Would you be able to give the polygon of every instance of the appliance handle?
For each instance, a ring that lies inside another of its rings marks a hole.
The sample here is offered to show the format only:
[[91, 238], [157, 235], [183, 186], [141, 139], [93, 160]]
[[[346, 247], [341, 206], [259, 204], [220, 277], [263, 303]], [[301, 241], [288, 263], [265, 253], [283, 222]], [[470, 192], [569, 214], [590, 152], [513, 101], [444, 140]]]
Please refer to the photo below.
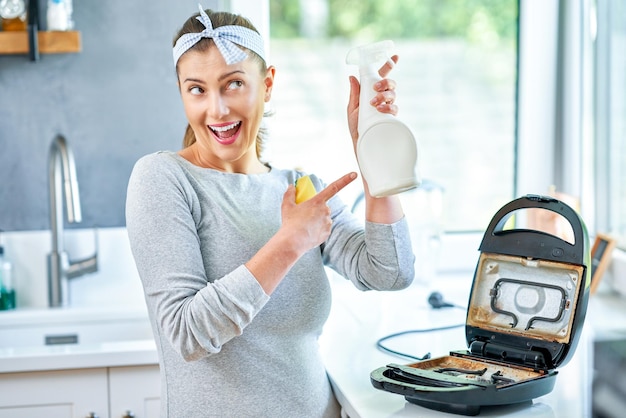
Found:
[[[580, 265], [588, 265], [589, 247], [587, 231], [584, 223], [578, 213], [564, 202], [549, 196], [531, 195], [526, 195], [510, 202], [501, 208], [491, 220], [480, 245], [480, 252], [504, 254], [549, 260]], [[532, 208], [546, 210], [554, 212], [564, 217], [571, 225], [574, 235], [574, 244], [570, 243], [558, 237], [542, 231], [526, 229], [503, 229], [515, 211]]]

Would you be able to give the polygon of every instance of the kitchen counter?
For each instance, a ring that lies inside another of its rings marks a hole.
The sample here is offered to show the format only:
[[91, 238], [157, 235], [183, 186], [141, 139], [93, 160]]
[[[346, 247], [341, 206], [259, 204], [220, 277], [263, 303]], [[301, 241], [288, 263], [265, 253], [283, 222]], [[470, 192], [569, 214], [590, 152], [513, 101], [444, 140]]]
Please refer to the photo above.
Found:
[[[60, 309], [30, 309], [0, 312], [0, 373], [59, 370], [71, 369], [159, 364], [146, 309], [58, 308]], [[59, 340], [72, 339], [77, 343], [45, 345], [46, 338]]]
[[154, 341], [145, 339], [124, 341], [74, 345], [70, 344], [54, 346], [7, 348], [0, 349], [0, 373], [39, 371], [79, 369], [83, 368], [114, 367], [159, 364]]
[[[337, 397], [350, 418], [385, 418], [459, 416], [430, 410], [407, 402], [402, 396], [375, 389], [370, 383], [369, 372], [388, 363], [410, 364], [413, 360], [386, 353], [376, 348], [376, 341], [383, 336], [398, 332], [453, 325], [461, 326], [444, 331], [413, 333], [392, 339], [385, 343], [387, 347], [420, 357], [430, 351], [432, 357], [446, 355], [451, 351], [466, 348], [464, 329], [465, 310], [456, 308], [432, 309], [426, 301], [432, 288], [416, 285], [399, 292], [360, 292], [342, 278], [330, 276], [334, 298], [331, 314], [320, 342], [322, 354]], [[112, 314], [117, 323], [137, 321], [141, 328], [142, 335], [132, 332], [135, 337], [114, 341], [86, 341], [73, 345], [6, 347], [1, 332], [12, 332], [33, 325], [33, 318], [39, 318], [41, 312], [0, 313], [0, 364], [0, 373], [159, 364], [155, 345], [150, 336], [146, 312], [135, 312], [130, 321], [126, 313]], [[591, 407], [592, 341], [595, 337], [624, 332], [621, 328], [626, 321], [626, 314], [622, 298], [609, 295], [592, 296], [584, 329], [574, 357], [568, 364], [559, 368], [554, 390], [549, 394], [519, 405], [482, 408], [481, 416], [527, 417], [531, 414], [536, 417], [575, 417], [588, 416]], [[472, 278], [470, 274], [438, 278], [435, 287], [442, 292], [447, 301], [464, 306], [467, 302]], [[78, 315], [86, 328], [91, 329], [112, 313], [86, 310]], [[55, 326], [55, 322], [64, 322], [77, 312], [54, 311], [45, 316], [46, 326]], [[17, 328], [11, 330], [7, 322], [14, 323]]]

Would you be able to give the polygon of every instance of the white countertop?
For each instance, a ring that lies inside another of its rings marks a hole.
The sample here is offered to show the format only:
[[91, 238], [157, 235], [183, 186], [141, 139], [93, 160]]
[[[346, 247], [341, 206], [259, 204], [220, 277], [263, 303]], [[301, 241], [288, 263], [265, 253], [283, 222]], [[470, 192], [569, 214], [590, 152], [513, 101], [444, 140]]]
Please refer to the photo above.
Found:
[[69, 344], [54, 346], [27, 347], [15, 348], [0, 348], [0, 373], [58, 370], [88, 368], [128, 366], [158, 364], [158, 358], [154, 340], [135, 340], [94, 344], [83, 344], [75, 345]]

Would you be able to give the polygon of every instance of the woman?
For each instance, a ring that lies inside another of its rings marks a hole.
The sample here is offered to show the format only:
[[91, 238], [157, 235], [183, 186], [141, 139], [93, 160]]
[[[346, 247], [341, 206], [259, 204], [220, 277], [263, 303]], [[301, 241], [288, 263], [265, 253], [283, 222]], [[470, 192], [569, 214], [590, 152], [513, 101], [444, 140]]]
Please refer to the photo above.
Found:
[[[340, 412], [318, 352], [318, 337], [330, 311], [331, 297], [324, 266], [329, 266], [353, 282], [358, 289], [396, 290], [409, 286], [413, 276], [413, 258], [406, 222], [397, 197], [373, 198], [366, 193], [366, 226], [357, 220], [335, 194], [357, 177], [351, 172], [325, 187], [321, 180], [311, 174], [318, 195], [296, 205], [294, 182], [305, 173], [275, 168], [261, 160], [261, 126], [265, 103], [270, 100], [276, 69], [265, 64], [262, 38], [247, 20], [237, 15], [202, 10], [187, 20], [175, 38], [174, 57], [181, 97], [189, 124], [182, 151], [158, 152], [139, 159], [129, 181], [127, 201], [127, 228], [135, 261], [141, 278], [159, 355], [162, 380], [162, 417], [338, 417]], [[396, 114], [394, 82], [384, 79], [377, 85], [376, 104], [381, 112]], [[352, 77], [348, 116], [353, 142], [357, 139], [359, 83]], [[381, 71], [384, 76], [391, 68], [386, 65]]]

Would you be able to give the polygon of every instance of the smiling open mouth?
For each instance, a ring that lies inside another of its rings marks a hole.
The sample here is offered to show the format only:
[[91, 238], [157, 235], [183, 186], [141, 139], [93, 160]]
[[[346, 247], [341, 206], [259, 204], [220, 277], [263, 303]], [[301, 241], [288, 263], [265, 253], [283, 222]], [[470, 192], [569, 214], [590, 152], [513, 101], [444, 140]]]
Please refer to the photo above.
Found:
[[241, 125], [241, 121], [237, 121], [239, 122], [235, 122], [219, 126], [209, 125], [210, 129], [218, 140], [223, 143], [230, 143], [236, 139], [236, 133], [238, 132]]

